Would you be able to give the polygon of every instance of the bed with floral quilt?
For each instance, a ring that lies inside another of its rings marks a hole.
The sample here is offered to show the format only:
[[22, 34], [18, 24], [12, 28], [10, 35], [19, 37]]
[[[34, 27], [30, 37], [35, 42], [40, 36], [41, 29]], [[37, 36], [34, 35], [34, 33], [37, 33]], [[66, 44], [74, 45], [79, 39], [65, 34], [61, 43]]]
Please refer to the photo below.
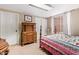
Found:
[[60, 33], [59, 34], [49, 35], [45, 36], [41, 36], [40, 43], [40, 48], [46, 49], [48, 51], [53, 55], [79, 55], [79, 36], [70, 36], [66, 34]]

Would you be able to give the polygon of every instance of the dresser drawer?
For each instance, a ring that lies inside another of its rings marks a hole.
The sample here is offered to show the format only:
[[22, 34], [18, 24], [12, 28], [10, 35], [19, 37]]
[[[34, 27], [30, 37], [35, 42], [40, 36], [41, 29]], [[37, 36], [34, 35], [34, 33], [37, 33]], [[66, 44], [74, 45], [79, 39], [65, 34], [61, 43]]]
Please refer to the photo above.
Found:
[[22, 35], [22, 42], [30, 43], [35, 42], [36, 38], [36, 35], [35, 34], [37, 33], [33, 32], [23, 32]]

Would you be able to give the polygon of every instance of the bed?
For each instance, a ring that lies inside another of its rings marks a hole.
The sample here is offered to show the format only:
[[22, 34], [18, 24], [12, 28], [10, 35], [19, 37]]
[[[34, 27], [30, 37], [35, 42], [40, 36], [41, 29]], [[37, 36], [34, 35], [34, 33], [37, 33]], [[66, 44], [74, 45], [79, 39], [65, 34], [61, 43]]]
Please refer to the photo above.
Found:
[[58, 33], [60, 34], [49, 35], [45, 36], [41, 36], [40, 43], [40, 48], [44, 49], [51, 53], [53, 55], [79, 55], [79, 36], [70, 36], [66, 34], [62, 33]]

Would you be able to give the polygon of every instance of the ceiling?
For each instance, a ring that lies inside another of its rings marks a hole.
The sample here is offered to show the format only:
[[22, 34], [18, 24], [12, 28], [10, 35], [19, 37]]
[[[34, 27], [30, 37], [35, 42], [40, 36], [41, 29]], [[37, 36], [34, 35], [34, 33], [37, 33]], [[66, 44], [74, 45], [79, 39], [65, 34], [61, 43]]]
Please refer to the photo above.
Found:
[[[79, 8], [79, 4], [47, 4], [52, 6], [52, 8], [48, 10], [44, 10], [40, 8], [37, 8], [37, 5], [33, 5], [33, 4], [30, 5], [30, 4], [0, 4], [0, 9], [6, 9], [6, 10], [16, 11], [16, 12], [21, 12], [21, 13], [24, 13], [25, 15], [39, 16], [39, 17], [49, 17], [49, 16], [52, 16], [58, 14], [58, 13], [66, 12], [66, 11], [69, 11], [69, 10], [76, 9], [76, 8]], [[32, 7], [31, 5], [33, 5]], [[43, 7], [46, 8], [46, 7]]]

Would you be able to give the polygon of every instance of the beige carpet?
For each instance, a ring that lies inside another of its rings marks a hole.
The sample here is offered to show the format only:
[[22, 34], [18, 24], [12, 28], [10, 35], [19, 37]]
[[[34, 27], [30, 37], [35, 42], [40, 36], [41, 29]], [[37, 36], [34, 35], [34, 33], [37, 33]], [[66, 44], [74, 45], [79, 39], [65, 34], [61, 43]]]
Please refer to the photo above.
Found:
[[9, 47], [10, 50], [9, 55], [47, 55], [45, 54], [47, 53], [43, 52], [44, 51], [39, 48], [39, 44], [37, 43], [31, 43], [33, 44], [29, 44], [24, 46], [23, 47], [18, 45], [12, 46]]

